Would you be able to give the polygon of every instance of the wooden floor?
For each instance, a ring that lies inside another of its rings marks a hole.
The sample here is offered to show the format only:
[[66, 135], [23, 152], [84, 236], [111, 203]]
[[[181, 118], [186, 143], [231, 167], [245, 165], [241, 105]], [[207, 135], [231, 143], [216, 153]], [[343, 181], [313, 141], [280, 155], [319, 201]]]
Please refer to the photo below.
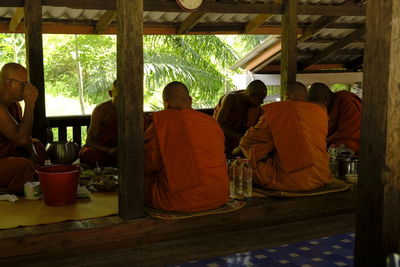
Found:
[[220, 214], [180, 220], [157, 220], [150, 218], [128, 221], [124, 221], [116, 216], [87, 220], [31, 227], [26, 227], [0, 231], [0, 266], [53, 266], [57, 264], [64, 266], [157, 266], [182, 262], [197, 259], [218, 256], [279, 245], [324, 236], [354, 231], [354, 212], [356, 204], [356, 192], [344, 192], [315, 197], [288, 199], [254, 198], [249, 201], [249, 205], [238, 211], [226, 214]]

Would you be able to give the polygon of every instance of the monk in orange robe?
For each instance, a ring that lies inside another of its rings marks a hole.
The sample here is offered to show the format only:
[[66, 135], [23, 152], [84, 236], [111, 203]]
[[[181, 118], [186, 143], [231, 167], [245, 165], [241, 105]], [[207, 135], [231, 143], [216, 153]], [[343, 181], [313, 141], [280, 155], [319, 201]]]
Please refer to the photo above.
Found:
[[359, 152], [362, 104], [361, 99], [353, 93], [348, 91], [339, 91], [335, 93], [330, 90], [325, 84], [319, 83], [313, 83], [309, 89], [310, 101], [315, 102], [321, 102], [326, 105], [329, 117], [327, 141], [328, 148], [332, 144], [338, 145], [343, 144], [357, 153]]
[[223, 96], [215, 108], [213, 116], [218, 122], [223, 130], [225, 135], [225, 151], [228, 156], [232, 153], [232, 150], [238, 146], [240, 139], [248, 129], [256, 124], [261, 113], [261, 109], [260, 106], [267, 94], [267, 89], [264, 83], [259, 80], [254, 80], [249, 84], [245, 90], [235, 91]]
[[112, 99], [97, 106], [92, 112], [91, 121], [86, 141], [86, 145], [81, 148], [80, 155], [80, 162], [88, 165], [91, 167], [95, 167], [96, 165], [103, 166], [116, 166], [118, 162], [117, 151], [118, 126], [117, 123], [117, 111], [116, 104], [118, 91], [117, 86], [117, 81], [114, 81], [112, 88], [109, 92], [109, 94]]
[[[0, 169], [0, 186], [5, 187], [11, 192], [21, 192], [25, 182], [34, 180], [34, 167], [39, 163], [37, 153], [31, 137], [31, 132], [33, 124], [33, 117], [35, 105], [39, 91], [32, 85], [27, 82], [28, 78], [27, 70], [21, 65], [14, 63], [9, 63], [4, 65], [0, 72]], [[18, 102], [24, 100], [25, 106], [23, 118]]]
[[191, 108], [192, 101], [186, 86], [179, 82], [172, 82], [166, 86], [163, 92], [164, 111], [152, 113], [151, 121], [145, 132], [145, 173], [144, 184], [146, 205], [158, 209], [173, 211], [198, 211], [214, 209], [226, 204], [229, 198], [229, 182], [224, 151], [224, 135], [218, 123], [208, 115], [196, 111]]
[[[293, 191], [303, 191], [315, 189], [329, 183], [331, 178], [328, 163], [328, 155], [326, 151], [327, 117], [326, 110], [317, 104], [306, 102], [306, 87], [298, 83], [288, 86], [288, 101], [273, 103], [263, 106], [263, 113], [256, 126], [248, 130], [240, 142], [240, 147], [245, 156], [249, 159], [255, 173], [254, 183], [265, 188], [271, 189]], [[291, 90], [298, 91], [292, 95]], [[299, 92], [303, 91], [303, 97]]]

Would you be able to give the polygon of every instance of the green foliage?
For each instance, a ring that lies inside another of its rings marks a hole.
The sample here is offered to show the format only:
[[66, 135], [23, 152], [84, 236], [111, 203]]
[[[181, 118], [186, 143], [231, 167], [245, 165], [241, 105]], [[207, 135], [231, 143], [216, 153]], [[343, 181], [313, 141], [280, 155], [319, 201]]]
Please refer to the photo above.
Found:
[[[212, 35], [194, 36], [175, 35], [173, 36], [144, 36], [143, 44], [144, 48], [144, 96], [145, 110], [156, 110], [162, 108], [161, 93], [164, 86], [168, 83], [175, 80], [185, 83], [189, 88], [195, 108], [208, 107], [213, 107], [221, 96], [225, 93], [235, 89], [232, 77], [235, 72], [228, 70], [241, 56], [262, 42], [266, 36], [216, 36]], [[80, 100], [90, 104], [98, 104], [109, 99], [107, 92], [116, 76], [116, 36], [98, 35], [43, 35], [45, 80], [46, 84], [46, 93], [55, 96], [59, 95], [79, 100], [80, 81], [83, 83], [83, 99]], [[25, 63], [24, 34], [0, 34], [0, 53], [3, 63], [12, 62]]]

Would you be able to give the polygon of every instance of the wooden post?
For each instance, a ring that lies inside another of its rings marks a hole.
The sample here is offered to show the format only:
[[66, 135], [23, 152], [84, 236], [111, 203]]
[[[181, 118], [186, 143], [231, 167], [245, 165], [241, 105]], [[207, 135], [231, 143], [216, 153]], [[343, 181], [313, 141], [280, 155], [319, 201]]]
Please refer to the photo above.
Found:
[[24, 11], [26, 46], [26, 57], [27, 67], [29, 74], [29, 81], [38, 89], [39, 93], [35, 108], [34, 117], [34, 123], [32, 133], [33, 137], [37, 138], [45, 144], [46, 142], [46, 130], [47, 124], [45, 108], [45, 100], [44, 77], [43, 55], [42, 36], [42, 7], [41, 0], [30, 0], [25, 2]]
[[282, 39], [281, 62], [281, 100], [284, 100], [284, 96], [287, 89], [288, 84], [296, 81], [296, 74], [297, 52], [297, 18], [298, 0], [284, 0], [283, 3], [282, 26]]
[[118, 96], [118, 148], [120, 185], [119, 198], [119, 214], [124, 219], [130, 219], [144, 217], [144, 196], [143, 187], [144, 159], [143, 114], [143, 4], [143, 0], [117, 0], [117, 25], [118, 29], [117, 40], [117, 76], [119, 89]]
[[400, 0], [368, 0], [367, 19], [366, 44], [364, 62], [364, 82], [363, 105], [359, 187], [357, 220], [356, 225], [355, 265], [359, 267], [368, 267], [385, 266], [385, 258], [391, 253], [400, 251], [400, 137], [400, 111], [399, 107], [400, 95], [400, 66], [399, 62], [400, 48]]

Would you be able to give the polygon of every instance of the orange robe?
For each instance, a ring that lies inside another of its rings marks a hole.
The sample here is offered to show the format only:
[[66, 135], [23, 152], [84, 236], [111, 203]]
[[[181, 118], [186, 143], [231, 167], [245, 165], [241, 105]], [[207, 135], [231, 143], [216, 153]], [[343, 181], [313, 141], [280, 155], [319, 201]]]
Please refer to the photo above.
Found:
[[313, 103], [285, 101], [269, 104], [263, 107], [263, 113], [258, 123], [254, 128], [250, 128], [241, 140], [240, 145], [243, 152], [250, 161], [255, 172], [254, 183], [266, 188], [272, 189], [294, 191], [304, 191], [314, 189], [330, 182], [330, 172], [328, 162], [328, 155], [326, 151], [326, 144], [327, 124], [328, 120], [326, 112], [319, 106]]
[[[96, 166], [96, 161], [99, 166], [116, 166], [118, 161], [117, 156], [113, 156], [109, 154], [86, 145], [81, 148], [79, 156], [80, 158], [80, 162], [92, 166]], [[113, 147], [117, 146], [118, 131], [117, 118], [117, 113], [115, 112], [108, 117], [107, 120], [103, 120], [100, 126], [99, 134], [98, 138], [98, 142], [105, 146]]]
[[[16, 146], [16, 144], [11, 141], [1, 134], [0, 135], [0, 187], [6, 187], [11, 192], [19, 192], [23, 191], [23, 186], [25, 182], [34, 180], [34, 166], [31, 160], [24, 157], [24, 151]], [[15, 119], [17, 123], [20, 123], [22, 119], [22, 114], [21, 109], [18, 103], [14, 103], [9, 109], [11, 116]], [[38, 140], [37, 143], [41, 145], [42, 151], [39, 150], [38, 153], [44, 151], [44, 148]]]
[[328, 145], [334, 144], [338, 145], [343, 144], [350, 148], [355, 152], [359, 152], [360, 137], [361, 119], [362, 103], [360, 98], [353, 93], [346, 91], [340, 91], [335, 93], [329, 107], [329, 118], [328, 135], [327, 139]]
[[189, 109], [180, 110], [172, 109], [153, 113], [152, 120], [145, 132], [145, 175], [144, 184], [146, 205], [157, 209], [179, 211], [199, 211], [217, 208], [225, 204], [229, 198], [229, 181], [224, 151], [224, 135], [217, 122], [208, 115]]
[[[234, 132], [240, 133], [244, 135], [246, 131], [257, 123], [260, 116], [262, 112], [261, 107], [254, 108], [250, 108], [246, 106], [237, 106], [232, 109], [230, 113], [230, 119], [227, 123], [226, 127]], [[227, 154], [231, 154], [232, 150], [239, 146], [239, 141], [235, 139], [225, 135], [225, 151]], [[219, 101], [217, 105], [214, 109], [213, 117], [217, 120], [219, 112], [220, 112], [223, 100], [227, 95], [222, 96]], [[230, 92], [229, 95], [232, 95], [245, 92], [243, 89], [238, 91]]]

